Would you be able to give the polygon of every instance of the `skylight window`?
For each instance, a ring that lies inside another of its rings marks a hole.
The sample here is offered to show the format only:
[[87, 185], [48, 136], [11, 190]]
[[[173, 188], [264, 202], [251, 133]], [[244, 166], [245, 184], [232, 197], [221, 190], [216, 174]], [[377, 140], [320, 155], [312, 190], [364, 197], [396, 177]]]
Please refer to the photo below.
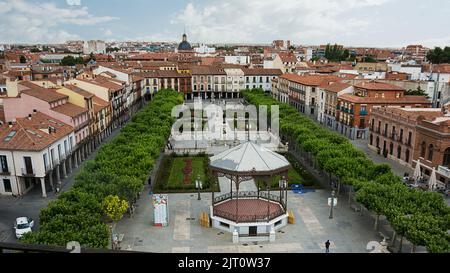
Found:
[[15, 131], [11, 131], [4, 140], [6, 142], [8, 142], [16, 135], [17, 131], [13, 130]]

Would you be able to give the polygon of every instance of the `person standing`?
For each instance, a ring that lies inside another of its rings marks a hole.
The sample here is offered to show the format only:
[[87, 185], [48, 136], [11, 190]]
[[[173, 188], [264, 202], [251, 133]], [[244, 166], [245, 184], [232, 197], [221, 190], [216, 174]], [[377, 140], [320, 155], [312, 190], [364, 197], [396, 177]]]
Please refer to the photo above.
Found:
[[328, 239], [327, 242], [325, 244], [326, 249], [326, 253], [329, 253], [330, 243], [330, 242]]

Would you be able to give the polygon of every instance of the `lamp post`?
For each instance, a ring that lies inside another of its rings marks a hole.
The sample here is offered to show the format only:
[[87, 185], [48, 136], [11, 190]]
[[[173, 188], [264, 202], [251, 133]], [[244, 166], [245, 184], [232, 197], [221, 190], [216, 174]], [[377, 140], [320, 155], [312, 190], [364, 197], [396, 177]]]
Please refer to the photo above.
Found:
[[333, 189], [331, 199], [331, 203], [330, 214], [329, 219], [333, 219], [333, 210], [334, 204], [335, 192]]
[[198, 175], [197, 178], [196, 182], [196, 186], [198, 190], [198, 200], [200, 201], [201, 199], [200, 190], [202, 186], [202, 183], [200, 179], [200, 175]]

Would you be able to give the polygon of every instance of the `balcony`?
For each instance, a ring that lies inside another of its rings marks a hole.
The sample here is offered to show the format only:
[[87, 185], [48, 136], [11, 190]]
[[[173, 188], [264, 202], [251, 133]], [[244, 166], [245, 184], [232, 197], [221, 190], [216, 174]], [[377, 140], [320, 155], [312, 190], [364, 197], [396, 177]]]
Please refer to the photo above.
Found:
[[359, 114], [361, 115], [359, 116], [367, 116], [368, 114], [366, 110], [361, 110]]
[[86, 121], [82, 123], [77, 125], [78, 126], [75, 126], [74, 130], [75, 132], [78, 131], [83, 128], [89, 125], [89, 120], [86, 120]]
[[7, 169], [5, 170], [0, 170], [0, 175], [5, 175], [6, 176], [11, 174], [9, 170]]
[[450, 168], [443, 166], [439, 166], [438, 168], [438, 172], [447, 177], [450, 178]]
[[36, 176], [36, 172], [34, 168], [21, 168], [22, 174], [22, 176], [27, 177], [34, 177]]

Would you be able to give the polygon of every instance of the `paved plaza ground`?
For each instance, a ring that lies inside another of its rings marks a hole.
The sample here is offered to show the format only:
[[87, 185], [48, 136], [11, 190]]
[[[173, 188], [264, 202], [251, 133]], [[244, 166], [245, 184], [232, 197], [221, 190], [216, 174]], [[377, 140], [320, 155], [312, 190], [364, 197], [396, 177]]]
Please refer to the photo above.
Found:
[[265, 253], [288, 252], [298, 253], [311, 252], [315, 253], [325, 252], [324, 242], [331, 240], [331, 252], [350, 253], [367, 253], [366, 246], [369, 241], [381, 241], [379, 234], [373, 229], [374, 223], [372, 218], [358, 213], [350, 209], [346, 200], [339, 200], [338, 206], [334, 211], [334, 219], [329, 219], [330, 208], [327, 204], [328, 191], [324, 190], [300, 195], [290, 192], [288, 196], [288, 209], [294, 211], [296, 223], [285, 227], [276, 233], [276, 240], [273, 244], [268, 242], [254, 243], [244, 243], [232, 244], [232, 235], [213, 228], [201, 228], [198, 218], [201, 211], [209, 212], [209, 207], [211, 203], [211, 194], [202, 194], [201, 201], [197, 200], [197, 194], [169, 194], [169, 227], [153, 227], [153, 211], [150, 193], [141, 197], [135, 214], [131, 219], [128, 215], [117, 225], [117, 232], [125, 235], [121, 248], [137, 251], [165, 253], [213, 253], [217, 252], [234, 253]]

